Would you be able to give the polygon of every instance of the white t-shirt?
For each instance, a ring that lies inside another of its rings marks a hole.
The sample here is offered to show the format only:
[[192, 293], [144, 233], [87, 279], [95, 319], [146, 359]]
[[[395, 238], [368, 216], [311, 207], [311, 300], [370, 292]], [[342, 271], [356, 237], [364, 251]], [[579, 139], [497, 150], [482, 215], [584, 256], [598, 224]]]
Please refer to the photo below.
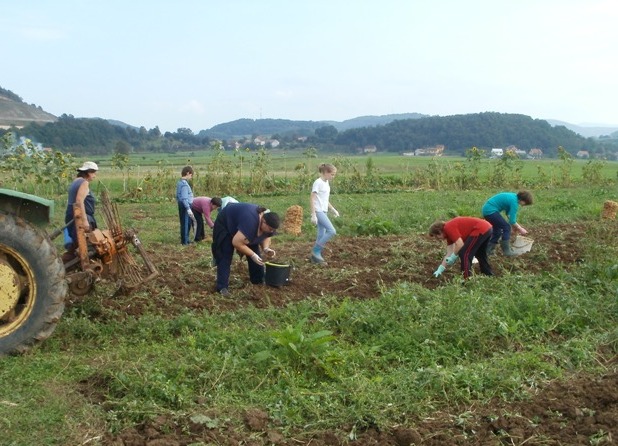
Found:
[[324, 180], [321, 178], [317, 178], [313, 184], [312, 189], [312, 194], [315, 193], [316, 194], [315, 203], [315, 210], [318, 212], [328, 212], [329, 206], [330, 186], [328, 180]]

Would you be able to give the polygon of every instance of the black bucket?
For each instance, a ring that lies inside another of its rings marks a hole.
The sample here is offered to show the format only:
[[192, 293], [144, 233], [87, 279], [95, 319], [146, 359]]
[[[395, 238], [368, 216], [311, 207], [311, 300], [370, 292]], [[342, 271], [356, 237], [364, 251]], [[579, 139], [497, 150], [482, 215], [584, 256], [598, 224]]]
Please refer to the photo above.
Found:
[[290, 264], [278, 264], [269, 262], [265, 262], [265, 283], [270, 286], [276, 287], [280, 287], [289, 283], [289, 279], [291, 268]]

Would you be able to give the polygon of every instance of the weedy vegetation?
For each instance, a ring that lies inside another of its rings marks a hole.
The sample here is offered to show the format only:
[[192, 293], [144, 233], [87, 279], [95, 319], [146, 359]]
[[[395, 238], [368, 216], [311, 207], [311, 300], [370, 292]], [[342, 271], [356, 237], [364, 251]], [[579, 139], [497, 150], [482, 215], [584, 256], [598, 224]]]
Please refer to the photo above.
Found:
[[[3, 445], [41, 444], [99, 444], [105, 432], [115, 432], [161, 416], [204, 423], [209, 429], [241, 428], [243, 409], [262, 408], [281, 429], [312, 431], [352, 425], [352, 433], [368, 426], [392, 427], [455, 405], [487, 402], [493, 398], [508, 400], [526, 399], [530, 388], [580, 372], [603, 374], [616, 369], [609, 359], [618, 353], [618, 250], [616, 222], [599, 222], [602, 201], [617, 198], [618, 163], [574, 160], [563, 150], [558, 160], [485, 159], [476, 148], [460, 159], [403, 159], [399, 157], [345, 157], [315, 153], [226, 152], [219, 146], [206, 155], [162, 158], [152, 155], [100, 159], [99, 180], [113, 192], [127, 226], [139, 227], [142, 241], [177, 248], [177, 216], [173, 190], [183, 165], [192, 164], [197, 172], [193, 186], [197, 195], [231, 195], [282, 211], [295, 203], [306, 208], [309, 188], [320, 162], [331, 162], [338, 167], [331, 200], [345, 218], [335, 220], [340, 237], [371, 236], [379, 245], [381, 236], [425, 232], [432, 221], [457, 215], [477, 215], [484, 200], [497, 191], [527, 188], [535, 193], [535, 204], [520, 211], [529, 229], [536, 224], [562, 224], [575, 221], [588, 223], [580, 265], [556, 265], [541, 274], [509, 274], [494, 278], [479, 278], [465, 287], [455, 281], [433, 290], [406, 281], [385, 288], [371, 300], [355, 300], [353, 288], [344, 299], [329, 295], [279, 308], [245, 308], [233, 312], [199, 313], [187, 308], [183, 314], [168, 317], [155, 310], [135, 320], [99, 304], [112, 297], [95, 293], [68, 307], [53, 336], [27, 354], [0, 358], [0, 427]], [[0, 185], [56, 199], [57, 209], [64, 209], [64, 194], [78, 161], [59, 152], [33, 158], [23, 152], [3, 158]], [[410, 253], [402, 246], [393, 249], [393, 262], [405, 263]], [[207, 267], [207, 260], [192, 258], [186, 264], [197, 271]], [[604, 444], [609, 434], [599, 430], [589, 444]], [[313, 228], [307, 220], [303, 225], [303, 237], [312, 240]], [[55, 224], [60, 225], [63, 212], [56, 212]], [[461, 413], [458, 422], [466, 424], [466, 413]]]

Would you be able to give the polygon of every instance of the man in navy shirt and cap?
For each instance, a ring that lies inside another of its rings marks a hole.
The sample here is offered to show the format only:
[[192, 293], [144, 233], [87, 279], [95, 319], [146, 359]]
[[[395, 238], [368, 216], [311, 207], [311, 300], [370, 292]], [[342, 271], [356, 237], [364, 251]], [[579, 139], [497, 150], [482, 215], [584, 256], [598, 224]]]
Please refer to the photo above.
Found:
[[217, 269], [216, 289], [222, 296], [229, 296], [229, 279], [234, 251], [247, 257], [250, 281], [254, 284], [263, 284], [265, 270], [261, 252], [268, 258], [274, 258], [276, 252], [270, 248], [271, 237], [275, 235], [280, 225], [280, 219], [278, 215], [261, 206], [250, 203], [231, 203], [219, 211], [213, 230], [212, 252]]

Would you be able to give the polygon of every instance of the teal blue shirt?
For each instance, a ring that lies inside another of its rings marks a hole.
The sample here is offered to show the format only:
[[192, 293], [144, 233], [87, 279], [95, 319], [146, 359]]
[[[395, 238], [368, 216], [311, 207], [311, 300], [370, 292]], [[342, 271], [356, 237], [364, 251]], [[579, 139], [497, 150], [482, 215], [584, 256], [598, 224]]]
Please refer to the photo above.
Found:
[[508, 192], [504, 192], [493, 196], [482, 206], [482, 213], [483, 217], [490, 215], [497, 212], [499, 213], [504, 211], [508, 217], [509, 221], [509, 224], [514, 225], [516, 221], [519, 204], [516, 193]]

